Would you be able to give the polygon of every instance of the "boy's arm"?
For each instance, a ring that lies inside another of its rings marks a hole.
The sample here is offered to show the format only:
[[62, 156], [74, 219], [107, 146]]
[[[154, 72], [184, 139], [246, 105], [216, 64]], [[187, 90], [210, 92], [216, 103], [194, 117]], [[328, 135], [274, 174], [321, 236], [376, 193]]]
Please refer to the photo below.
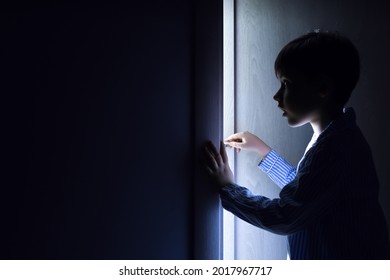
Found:
[[277, 184], [281, 188], [282, 188], [296, 177], [296, 168], [289, 163], [289, 162], [279, 155], [276, 151], [272, 149], [265, 157], [265, 158], [260, 161], [258, 165], [258, 168], [267, 174], [271, 180]]
[[235, 184], [230, 184], [223, 186], [220, 190], [220, 195], [223, 207], [238, 217], [253, 225], [275, 233], [284, 235], [293, 233], [301, 230], [313, 221], [318, 220], [320, 216], [326, 214], [328, 210], [332, 209], [338, 202], [339, 195], [343, 185], [343, 161], [339, 159], [333, 149], [320, 149], [303, 160], [299, 172], [295, 178], [282, 189], [278, 198], [272, 199], [259, 195], [253, 195], [249, 189]]

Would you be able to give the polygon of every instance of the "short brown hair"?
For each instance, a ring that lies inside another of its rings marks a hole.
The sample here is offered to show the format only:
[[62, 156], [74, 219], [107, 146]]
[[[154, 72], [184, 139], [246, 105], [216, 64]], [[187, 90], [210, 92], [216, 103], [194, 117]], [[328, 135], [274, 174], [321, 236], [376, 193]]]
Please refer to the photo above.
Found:
[[353, 90], [358, 82], [360, 74], [360, 62], [358, 50], [348, 38], [342, 35], [337, 31], [323, 31], [316, 29], [305, 34], [291, 41], [282, 48], [275, 61], [275, 74], [279, 71], [288, 73], [288, 69], [292, 67], [301, 71], [310, 79], [317, 77], [322, 74], [326, 75], [333, 80], [335, 87], [335, 93], [332, 97], [337, 106], [344, 106], [349, 99]]

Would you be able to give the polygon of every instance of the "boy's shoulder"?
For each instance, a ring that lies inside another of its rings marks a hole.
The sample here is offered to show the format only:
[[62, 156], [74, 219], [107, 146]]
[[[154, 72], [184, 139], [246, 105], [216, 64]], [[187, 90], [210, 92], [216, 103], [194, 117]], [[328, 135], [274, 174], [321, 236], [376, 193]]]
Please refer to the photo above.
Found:
[[335, 149], [343, 148], [347, 148], [352, 146], [358, 143], [365, 142], [365, 139], [360, 129], [356, 123], [356, 115], [355, 111], [352, 107], [348, 107], [343, 109], [343, 113], [329, 124], [325, 129], [319, 136], [316, 141], [319, 146], [322, 146]]
[[321, 158], [328, 159], [334, 158], [338, 161], [345, 161], [349, 164], [355, 164], [357, 159], [360, 163], [362, 159], [367, 159], [372, 157], [371, 149], [359, 126], [355, 125], [355, 126], [343, 129], [335, 130], [320, 138], [319, 137], [313, 147], [312, 155], [321, 155]]

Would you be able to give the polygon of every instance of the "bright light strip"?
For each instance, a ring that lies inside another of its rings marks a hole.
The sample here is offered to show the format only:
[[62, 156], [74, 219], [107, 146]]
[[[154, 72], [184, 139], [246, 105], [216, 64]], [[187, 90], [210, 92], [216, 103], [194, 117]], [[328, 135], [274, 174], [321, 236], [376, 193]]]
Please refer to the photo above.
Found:
[[[234, 0], [224, 0], [223, 7], [223, 138], [227, 137], [235, 132], [235, 115], [234, 80]], [[235, 216], [226, 210], [223, 210], [223, 260], [235, 260]], [[229, 160], [229, 165], [231, 168], [234, 175], [235, 173], [235, 150], [227, 148], [226, 150]]]

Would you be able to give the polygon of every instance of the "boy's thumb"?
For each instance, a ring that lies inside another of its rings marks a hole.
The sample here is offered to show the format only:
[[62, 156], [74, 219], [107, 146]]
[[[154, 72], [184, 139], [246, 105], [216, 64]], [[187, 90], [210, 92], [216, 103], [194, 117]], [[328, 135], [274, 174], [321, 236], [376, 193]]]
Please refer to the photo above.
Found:
[[233, 147], [237, 148], [241, 148], [242, 144], [243, 143], [233, 142], [232, 143]]

